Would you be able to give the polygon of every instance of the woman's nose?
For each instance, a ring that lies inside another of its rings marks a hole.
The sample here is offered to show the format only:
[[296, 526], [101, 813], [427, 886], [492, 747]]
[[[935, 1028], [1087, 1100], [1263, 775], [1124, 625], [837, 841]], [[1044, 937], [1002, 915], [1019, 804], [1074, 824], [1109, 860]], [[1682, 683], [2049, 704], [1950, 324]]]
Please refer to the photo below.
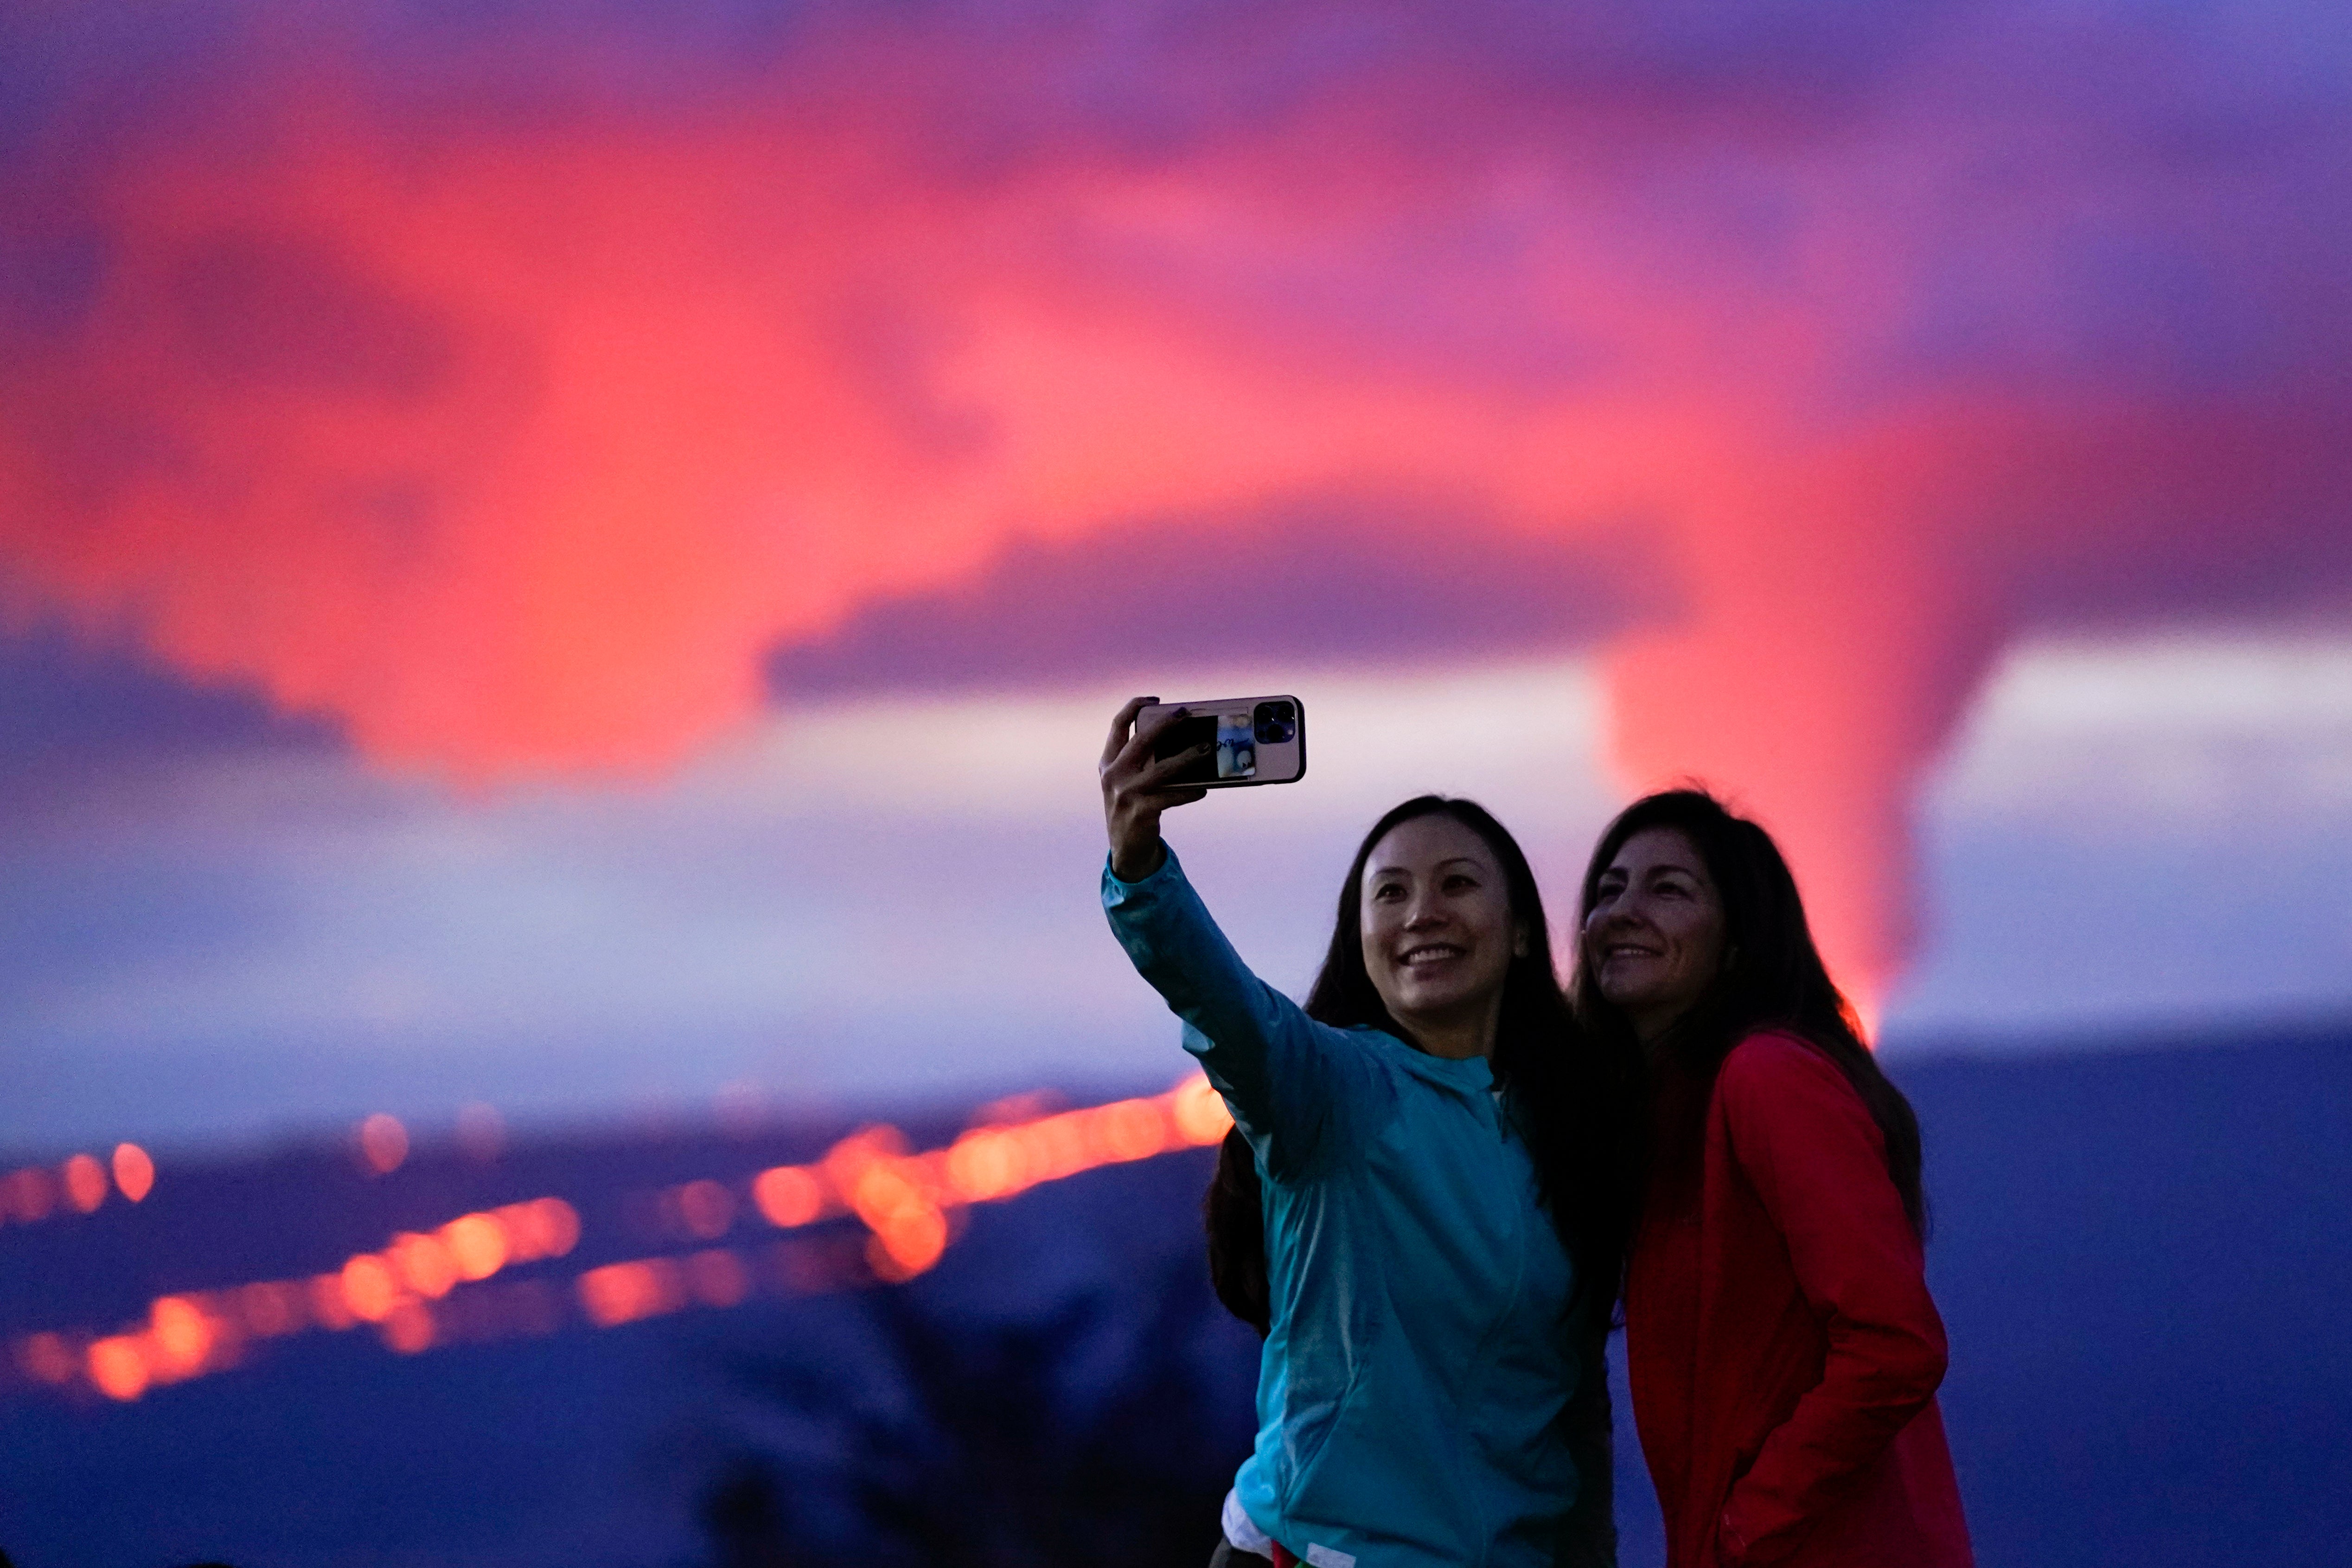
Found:
[[1637, 912], [1622, 904], [1594, 919], [1590, 928], [1592, 935], [1598, 938], [1607, 938], [1639, 927], [1643, 923]]

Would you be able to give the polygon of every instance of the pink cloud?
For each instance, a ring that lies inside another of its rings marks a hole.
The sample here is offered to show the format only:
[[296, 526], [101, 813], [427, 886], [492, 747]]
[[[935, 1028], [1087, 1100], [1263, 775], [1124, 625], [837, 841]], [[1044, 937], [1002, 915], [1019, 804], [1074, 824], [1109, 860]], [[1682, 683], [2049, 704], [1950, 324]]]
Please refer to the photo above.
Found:
[[[1790, 843], [1844, 972], [1871, 986], [1908, 952], [1909, 799], [1995, 648], [2021, 625], [2347, 599], [2343, 275], [2347, 201], [2314, 149], [2340, 143], [2347, 104], [2247, 21], [2236, 30], [1927, 9], [1322, 6], [1082, 11], [1045, 22], [984, 7], [833, 12], [680, 37], [628, 9], [525, 11], [470, 31], [384, 5], [329, 25], [270, 5], [221, 5], [211, 40], [134, 64], [154, 91], [71, 90], [100, 49], [90, 16], [18, 23], [29, 115], [0, 184], [6, 255], [29, 258], [0, 311], [0, 561], [36, 607], [120, 624], [192, 674], [256, 680], [283, 707], [332, 713], [373, 756], [469, 773], [662, 766], [760, 704], [768, 650], [854, 643], [887, 605], [985, 590], [1025, 548], [1098, 566], [1055, 591], [1115, 606], [1139, 530], [1249, 527], [1332, 552], [1393, 551], [1399, 515], [1454, 519], [1475, 598], [1479, 562], [1611, 560], [1632, 526], [1645, 582], [1563, 587], [1609, 661], [1615, 757], [1629, 785], [1698, 773], [1748, 801]], [[1086, 656], [1069, 633], [1008, 671]], [[1003, 604], [1005, 640], [1037, 619]]]

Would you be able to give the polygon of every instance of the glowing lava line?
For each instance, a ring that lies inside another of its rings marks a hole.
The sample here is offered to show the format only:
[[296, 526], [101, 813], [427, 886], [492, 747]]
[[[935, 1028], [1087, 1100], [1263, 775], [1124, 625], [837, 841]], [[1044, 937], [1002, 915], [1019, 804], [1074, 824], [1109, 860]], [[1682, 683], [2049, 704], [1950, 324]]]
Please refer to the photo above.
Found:
[[1196, 1073], [1166, 1093], [969, 1129], [943, 1149], [911, 1152], [898, 1128], [877, 1124], [849, 1133], [812, 1163], [765, 1168], [737, 1186], [705, 1178], [662, 1190], [660, 1211], [683, 1237], [707, 1242], [728, 1233], [745, 1205], [778, 1230], [797, 1231], [824, 1220], [855, 1216], [868, 1233], [862, 1245], [814, 1236], [755, 1253], [706, 1245], [683, 1257], [646, 1257], [588, 1268], [571, 1279], [569, 1299], [547, 1278], [491, 1284], [506, 1268], [569, 1256], [581, 1237], [577, 1210], [554, 1196], [463, 1215], [431, 1231], [397, 1233], [383, 1249], [353, 1255], [334, 1271], [155, 1298], [143, 1319], [107, 1334], [65, 1330], [21, 1335], [13, 1344], [15, 1364], [35, 1384], [67, 1392], [88, 1388], [116, 1401], [136, 1401], [151, 1388], [236, 1367], [253, 1342], [312, 1330], [339, 1332], [369, 1323], [391, 1350], [410, 1354], [448, 1344], [555, 1332], [580, 1318], [594, 1328], [611, 1328], [695, 1306], [732, 1308], [761, 1293], [792, 1295], [909, 1279], [935, 1266], [953, 1238], [961, 1211], [1093, 1169], [1218, 1142], [1233, 1123], [1217, 1093]]

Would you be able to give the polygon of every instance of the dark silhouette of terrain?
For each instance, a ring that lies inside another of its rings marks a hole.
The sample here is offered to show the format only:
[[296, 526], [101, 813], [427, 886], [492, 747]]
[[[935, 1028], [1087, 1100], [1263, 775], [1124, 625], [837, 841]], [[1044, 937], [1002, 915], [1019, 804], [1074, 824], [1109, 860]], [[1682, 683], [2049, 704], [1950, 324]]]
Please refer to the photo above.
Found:
[[[865, 1301], [887, 1382], [910, 1393], [905, 1403], [877, 1401], [859, 1361], [784, 1346], [744, 1359], [737, 1373], [743, 1387], [817, 1437], [815, 1464], [745, 1447], [704, 1497], [701, 1517], [725, 1568], [847, 1564], [947, 1568], [1054, 1568], [1118, 1563], [1144, 1568], [1198, 1568], [1216, 1537], [1218, 1510], [1246, 1434], [1214, 1408], [1187, 1353], [1219, 1308], [1194, 1268], [1166, 1269], [1139, 1319], [1109, 1293], [1083, 1295], [1030, 1321], [976, 1324], [910, 1291], [873, 1291]], [[1098, 1386], [1073, 1388], [1073, 1367], [1107, 1350], [1108, 1380]]]

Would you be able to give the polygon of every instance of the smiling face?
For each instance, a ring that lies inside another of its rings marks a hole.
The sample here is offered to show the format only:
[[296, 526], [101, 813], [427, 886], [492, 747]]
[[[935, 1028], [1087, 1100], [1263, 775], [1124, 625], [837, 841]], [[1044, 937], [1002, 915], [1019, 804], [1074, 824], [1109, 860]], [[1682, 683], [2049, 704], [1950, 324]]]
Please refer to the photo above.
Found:
[[1691, 839], [1678, 829], [1654, 826], [1629, 837], [1599, 879], [1582, 936], [1583, 959], [1606, 1000], [1624, 1012], [1643, 1042], [1654, 1039], [1691, 1008], [1722, 970], [1726, 948], [1726, 918], [1720, 896]]
[[1381, 838], [1366, 860], [1359, 920], [1366, 969], [1388, 1012], [1431, 1054], [1459, 1058], [1489, 1053], [1506, 976], [1527, 938], [1511, 913], [1507, 880], [1494, 853], [1475, 831], [1450, 816], [1433, 814], [1403, 821]]

